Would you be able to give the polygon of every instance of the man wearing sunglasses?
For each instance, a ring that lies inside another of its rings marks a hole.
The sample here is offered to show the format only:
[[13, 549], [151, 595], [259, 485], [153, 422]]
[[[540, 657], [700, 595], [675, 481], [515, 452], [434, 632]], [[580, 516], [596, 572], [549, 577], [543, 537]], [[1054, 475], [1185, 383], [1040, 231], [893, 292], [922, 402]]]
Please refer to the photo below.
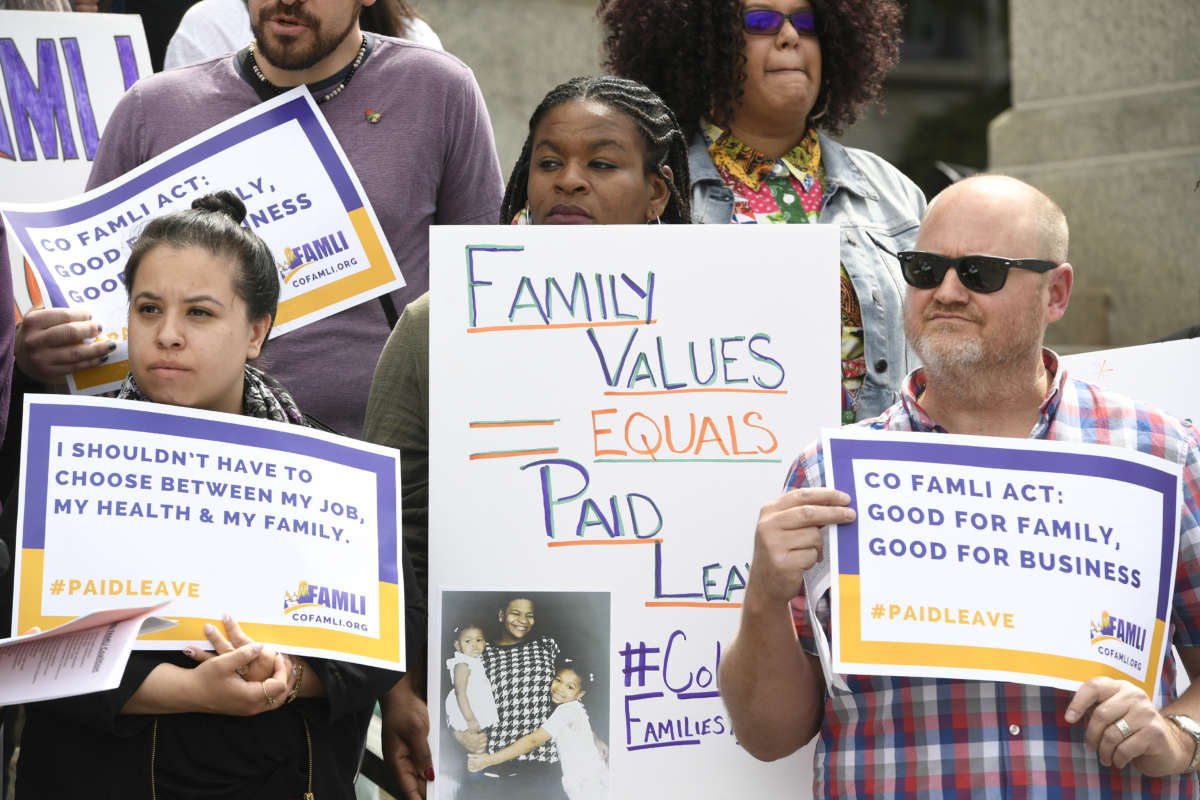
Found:
[[[1173, 671], [1168, 658], [1159, 695], [1152, 699], [1130, 683], [1098, 677], [1074, 692], [1007, 683], [876, 676], [844, 676], [849, 690], [827, 691], [807, 609], [809, 601], [829, 636], [829, 597], [807, 598], [803, 582], [805, 572], [823, 558], [821, 527], [853, 521], [849, 495], [823, 487], [820, 443], [810, 446], [792, 467], [786, 494], [762, 508], [755, 536], [755, 552], [738, 633], [721, 662], [720, 684], [739, 742], [756, 757], [770, 760], [791, 753], [818, 735], [814, 786], [817, 796], [902, 797], [981, 796], [1039, 796], [1128, 798], [1195, 797], [1200, 748], [1200, 688], [1196, 683], [1176, 700]], [[1200, 442], [1195, 428], [1129, 399], [1069, 377], [1054, 354], [1042, 346], [1045, 327], [1065, 313], [1074, 275], [1067, 259], [1067, 223], [1060, 209], [1041, 192], [1013, 178], [979, 175], [948, 188], [927, 208], [914, 251], [899, 254], [906, 289], [905, 334], [925, 365], [906, 379], [900, 402], [864, 425], [872, 429], [1005, 436], [1106, 443], [1137, 449], [1184, 465], [1178, 565], [1173, 611], [1174, 641], [1192, 678], [1200, 671], [1200, 507]]]

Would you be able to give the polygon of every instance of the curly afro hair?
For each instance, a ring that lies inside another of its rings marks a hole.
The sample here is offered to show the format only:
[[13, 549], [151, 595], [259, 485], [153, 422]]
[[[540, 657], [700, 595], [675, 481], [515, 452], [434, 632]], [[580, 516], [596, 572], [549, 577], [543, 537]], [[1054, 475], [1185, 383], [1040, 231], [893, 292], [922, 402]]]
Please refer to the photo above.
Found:
[[[727, 123], [740, 98], [745, 64], [740, 0], [601, 0], [597, 14], [605, 30], [605, 65], [615, 74], [641, 81], [660, 95], [675, 112], [689, 138], [697, 131], [701, 116]], [[858, 119], [870, 102], [878, 102], [884, 74], [898, 62], [902, 12], [897, 0], [809, 0], [823, 28], [820, 38], [823, 84], [808, 123], [837, 135]]]

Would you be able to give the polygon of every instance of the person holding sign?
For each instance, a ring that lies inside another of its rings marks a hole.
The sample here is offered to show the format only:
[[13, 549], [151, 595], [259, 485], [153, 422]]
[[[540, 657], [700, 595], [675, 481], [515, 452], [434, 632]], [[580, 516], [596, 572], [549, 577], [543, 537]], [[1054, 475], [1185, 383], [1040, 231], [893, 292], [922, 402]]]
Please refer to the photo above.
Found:
[[[130, 658], [119, 688], [111, 691], [28, 705], [17, 781], [18, 797], [178, 797], [295, 797], [307, 792], [325, 798], [352, 798], [361, 745], [376, 695], [395, 682], [398, 673], [339, 662], [282, 655], [249, 640], [230, 617], [224, 619], [228, 640], [210, 624], [205, 630], [218, 655], [135, 652]], [[123, 276], [130, 298], [130, 371], [119, 397], [266, 418], [285, 424], [312, 425], [277, 381], [246, 362], [259, 355], [274, 317], [279, 290], [273, 259], [265, 243], [242, 224], [246, 207], [232, 193], [222, 192], [195, 200], [192, 210], [161, 216], [148, 224], [134, 247]]]
[[[88, 183], [89, 190], [114, 179], [189, 138], [295, 86], [307, 85], [345, 152], [373, 206], [407, 284], [403, 289], [342, 311], [280, 337], [272, 350], [273, 370], [309, 411], [339, 433], [359, 437], [372, 371], [387, 337], [404, 305], [428, 289], [428, 225], [433, 224], [480, 224], [496, 219], [502, 183], [485, 104], [470, 70], [452, 55], [359, 30], [359, 12], [375, 0], [330, 0], [326, 2], [278, 2], [250, 0], [249, 10], [255, 42], [237, 53], [142, 79], [120, 99], [105, 129]], [[100, 333], [84, 309], [37, 309], [26, 315], [17, 337], [17, 364], [26, 375], [41, 382], [58, 382], [70, 373], [101, 364], [110, 351], [108, 341], [90, 341]], [[280, 198], [252, 174], [236, 189], [253, 210], [282, 215], [299, 194]], [[337, 380], [329, 380], [335, 364]]]
[[[688, 170], [685, 141], [674, 114], [656, 94], [635, 81], [607, 76], [573, 78], [549, 91], [530, 118], [528, 135], [506, 187], [500, 224], [601, 224], [688, 223]], [[402, 467], [404, 535], [423, 593], [426, 589], [428, 555], [428, 411], [429, 293], [410, 303], [391, 335], [377, 365], [367, 409], [364, 439], [400, 450]], [[383, 702], [385, 755], [401, 785], [415, 797], [434, 773], [427, 744], [428, 722], [426, 707], [406, 677]]]
[[[1073, 693], [1037, 686], [976, 681], [878, 676], [825, 676], [818, 658], [812, 616], [829, 636], [829, 596], [807, 597], [804, 576], [823, 559], [821, 528], [854, 520], [848, 494], [825, 487], [825, 465], [819, 442], [803, 452], [787, 478], [788, 493], [763, 507], [756, 530], [754, 556], [739, 630], [720, 665], [720, 686], [740, 743], [760, 759], [778, 759], [818, 735], [814, 787], [818, 797], [849, 795], [912, 797], [1019, 794], [1040, 786], [1071, 797], [1193, 797], [1200, 754], [1200, 690], [1196, 683], [1176, 698], [1173, 663], [1167, 658], [1153, 699], [1131, 683], [1096, 676]], [[1029, 185], [1004, 176], [978, 176], [949, 187], [934, 200], [925, 217], [915, 250], [899, 254], [908, 287], [905, 316], [906, 334], [925, 366], [908, 377], [901, 401], [864, 426], [878, 430], [957, 433], [1099, 443], [1134, 449], [1183, 465], [1183, 488], [1172, 622], [1175, 644], [1192, 678], [1200, 672], [1200, 561], [1200, 439], [1195, 428], [1132, 400], [1067, 376], [1056, 355], [1042, 346], [1045, 326], [1064, 315], [1073, 283], [1066, 219], [1053, 201]]]
[[912, 246], [926, 201], [921, 191], [899, 171], [873, 153], [841, 146], [832, 138], [859, 117], [866, 105], [878, 98], [884, 74], [897, 62], [901, 10], [896, 0], [746, 0], [740, 3], [717, 0], [602, 0], [599, 14], [606, 31], [606, 63], [615, 74], [641, 81], [661, 95], [677, 114], [688, 137], [694, 223], [829, 223], [841, 225], [842, 410], [844, 423], [875, 416], [895, 401], [909, 361], [902, 329], [901, 280], [894, 254]]

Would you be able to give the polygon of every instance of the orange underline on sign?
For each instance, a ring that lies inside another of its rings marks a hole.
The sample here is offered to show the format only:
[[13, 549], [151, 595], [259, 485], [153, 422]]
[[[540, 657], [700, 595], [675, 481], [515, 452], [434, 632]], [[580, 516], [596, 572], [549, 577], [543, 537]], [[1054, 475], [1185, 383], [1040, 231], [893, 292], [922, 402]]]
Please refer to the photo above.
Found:
[[787, 395], [788, 390], [750, 389], [722, 388], [686, 388], [682, 389], [643, 391], [607, 391], [603, 393], [608, 396], [634, 396], [667, 395], [689, 393], [741, 393]]
[[496, 428], [513, 427], [536, 426], [548, 426], [556, 424], [559, 420], [554, 419], [550, 420], [524, 420], [502, 421], [484, 421], [470, 422], [468, 427], [473, 429], [482, 428]]
[[593, 540], [581, 540], [548, 542], [547, 547], [560, 547], [594, 545], [629, 545], [661, 543], [663, 538], [651, 538], [649, 539], [631, 539]]
[[635, 320], [625, 320], [590, 322], [512, 325], [507, 325], [476, 327], [467, 329], [467, 333], [475, 333], [504, 331], [537, 330], [601, 327], [622, 326], [656, 324], [657, 320], [646, 321], [641, 319]]
[[474, 460], [496, 458], [519, 457], [533, 455], [555, 454], [559, 452], [558, 448], [544, 448], [542, 449], [507, 451], [497, 451], [476, 453], [470, 454], [469, 460]]
[[645, 607], [676, 607], [699, 608], [741, 608], [743, 603], [738, 603], [722, 602], [724, 603], [710, 602], [668, 601], [646, 601]]

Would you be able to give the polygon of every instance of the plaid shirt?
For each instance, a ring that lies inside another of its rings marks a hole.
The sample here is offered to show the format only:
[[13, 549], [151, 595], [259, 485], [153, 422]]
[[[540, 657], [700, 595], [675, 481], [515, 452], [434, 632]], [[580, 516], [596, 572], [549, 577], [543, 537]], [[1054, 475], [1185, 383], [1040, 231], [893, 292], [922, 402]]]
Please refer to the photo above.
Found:
[[[488, 645], [481, 656], [496, 704], [499, 720], [489, 729], [487, 747], [489, 753], [494, 753], [541, 726], [551, 714], [550, 686], [554, 676], [560, 646], [550, 635], [527, 639], [511, 646]], [[553, 763], [558, 761], [557, 749], [553, 741], [548, 741], [531, 752], [517, 757], [518, 761], [535, 761]]]
[[[1084, 749], [1085, 725], [1067, 725], [1062, 718], [1073, 693], [1043, 687], [998, 682], [846, 675], [849, 693], [836, 689], [827, 697], [814, 765], [814, 797], [905, 798], [1169, 798], [1198, 796], [1195, 775], [1151, 779], [1131, 767], [1117, 771], [1101, 765], [1097, 755]], [[1053, 379], [1030, 438], [1111, 444], [1148, 453], [1184, 465], [1179, 551], [1170, 634], [1176, 646], [1200, 645], [1200, 437], [1192, 425], [1079, 380], [1068, 379], [1051, 350], [1044, 350], [1043, 359]], [[945, 432], [916, 404], [926, 381], [920, 368], [907, 378], [900, 402], [862, 426], [883, 430]], [[792, 467], [786, 488], [824, 485], [823, 463], [819, 443], [809, 448]], [[792, 601], [793, 618], [804, 650], [816, 654], [803, 592]], [[1176, 698], [1174, 659], [1165, 658], [1160, 691], [1154, 702], [1159, 709]], [[818, 600], [816, 614], [828, 636], [830, 613], [828, 593]]]

